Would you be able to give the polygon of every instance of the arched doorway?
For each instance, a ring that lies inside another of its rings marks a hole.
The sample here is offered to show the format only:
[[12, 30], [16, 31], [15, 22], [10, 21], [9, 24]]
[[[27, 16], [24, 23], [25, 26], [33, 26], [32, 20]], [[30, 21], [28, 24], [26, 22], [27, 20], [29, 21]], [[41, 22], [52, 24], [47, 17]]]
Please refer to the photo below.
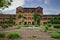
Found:
[[26, 23], [28, 22], [24, 22], [24, 25], [28, 24]]
[[32, 22], [32, 25], [34, 25], [34, 22]]

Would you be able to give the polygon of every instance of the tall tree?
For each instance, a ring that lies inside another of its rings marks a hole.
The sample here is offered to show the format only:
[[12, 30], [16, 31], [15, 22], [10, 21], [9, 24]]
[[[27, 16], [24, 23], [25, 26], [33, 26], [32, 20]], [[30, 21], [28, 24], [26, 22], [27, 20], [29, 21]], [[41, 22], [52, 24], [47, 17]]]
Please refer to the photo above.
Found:
[[11, 24], [13, 24], [13, 18], [10, 16], [9, 20], [8, 18], [8, 23]]
[[40, 22], [41, 18], [40, 14], [35, 13], [33, 18], [35, 22], [36, 25], [40, 25]]
[[24, 15], [19, 15], [18, 18], [22, 23], [24, 18], [23, 16]]
[[2, 8], [9, 7], [7, 6], [11, 5], [12, 0], [0, 0], [0, 9]]

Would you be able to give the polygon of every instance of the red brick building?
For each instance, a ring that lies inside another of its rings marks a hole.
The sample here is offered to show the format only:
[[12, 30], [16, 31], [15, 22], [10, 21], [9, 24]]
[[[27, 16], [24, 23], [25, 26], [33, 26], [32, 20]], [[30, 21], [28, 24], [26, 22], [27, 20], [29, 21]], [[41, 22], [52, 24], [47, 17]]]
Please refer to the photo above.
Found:
[[[19, 7], [17, 8], [16, 9], [16, 14], [0, 14], [0, 24], [6, 24], [7, 22], [7, 18], [8, 20], [11, 16], [13, 18], [14, 22], [14, 24], [30, 24], [34, 25], [35, 21], [34, 23], [33, 16], [36, 12], [37, 13], [41, 16], [42, 16], [41, 22], [39, 22], [43, 25], [48, 23], [46, 22], [55, 16], [60, 16], [60, 15], [43, 15], [43, 8], [39, 7], [35, 8], [27, 8]], [[24, 17], [23, 21], [22, 19], [18, 19], [19, 14], [20, 15], [23, 15]]]

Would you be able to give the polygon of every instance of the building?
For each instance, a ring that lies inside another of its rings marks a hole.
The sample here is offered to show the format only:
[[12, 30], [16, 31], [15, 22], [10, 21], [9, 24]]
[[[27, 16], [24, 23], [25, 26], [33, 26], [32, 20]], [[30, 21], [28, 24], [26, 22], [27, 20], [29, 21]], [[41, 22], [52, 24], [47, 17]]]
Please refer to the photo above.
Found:
[[[43, 8], [39, 7], [35, 8], [29, 8], [17, 7], [16, 10], [16, 14], [0, 14], [0, 24], [7, 24], [7, 18], [8, 20], [11, 16], [13, 18], [14, 22], [14, 24], [30, 24], [34, 25], [35, 23], [33, 19], [33, 15], [36, 13], [38, 13], [41, 17], [42, 15], [42, 19], [40, 23], [41, 24], [43, 25], [48, 23], [46, 22], [55, 16], [60, 16], [60, 15], [43, 15]], [[19, 14], [20, 15], [23, 15], [24, 17], [23, 21], [22, 19], [18, 19]]]
[[12, 17], [14, 22], [14, 25], [15, 23], [16, 17], [15, 19], [16, 15], [12, 14], [0, 14], [0, 24], [8, 24], [8, 22], [7, 22], [10, 17]]
[[[28, 8], [18, 7], [16, 10], [16, 24], [22, 24], [20, 23], [27, 24], [34, 24], [35, 23], [33, 19], [33, 15], [36, 13], [37, 13], [42, 16], [43, 14], [43, 8], [39, 7], [35, 8]], [[19, 15], [23, 15], [24, 17], [23, 23], [21, 20], [18, 19], [18, 18]]]

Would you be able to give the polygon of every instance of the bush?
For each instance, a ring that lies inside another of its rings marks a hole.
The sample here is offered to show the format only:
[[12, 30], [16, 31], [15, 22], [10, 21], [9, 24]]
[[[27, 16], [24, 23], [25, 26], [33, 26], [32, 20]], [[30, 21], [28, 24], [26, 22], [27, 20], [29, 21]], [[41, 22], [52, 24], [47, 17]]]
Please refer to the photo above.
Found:
[[20, 29], [21, 27], [22, 26], [18, 26], [17, 29]]
[[48, 24], [48, 27], [51, 27], [51, 24]]
[[35, 25], [35, 27], [38, 27], [38, 25]]
[[55, 25], [54, 28], [60, 28], [60, 25]]
[[12, 24], [8, 24], [9, 27], [12, 27], [14, 25]]
[[48, 26], [46, 24], [45, 27], [45, 31], [44, 29], [45, 33], [48, 29]]
[[56, 38], [60, 39], [60, 33], [54, 32], [55, 33], [51, 33], [50, 35], [52, 38]]
[[60, 33], [60, 30], [56, 30], [55, 32]]
[[6, 37], [4, 36], [6, 35], [2, 32], [0, 32], [0, 38]]
[[27, 25], [24, 25], [24, 27], [29, 27], [28, 23]]
[[11, 39], [19, 38], [20, 37], [19, 33], [15, 32], [12, 32], [8, 34], [8, 37]]
[[2, 27], [4, 29], [8, 28], [8, 25], [7, 24], [3, 24]]

